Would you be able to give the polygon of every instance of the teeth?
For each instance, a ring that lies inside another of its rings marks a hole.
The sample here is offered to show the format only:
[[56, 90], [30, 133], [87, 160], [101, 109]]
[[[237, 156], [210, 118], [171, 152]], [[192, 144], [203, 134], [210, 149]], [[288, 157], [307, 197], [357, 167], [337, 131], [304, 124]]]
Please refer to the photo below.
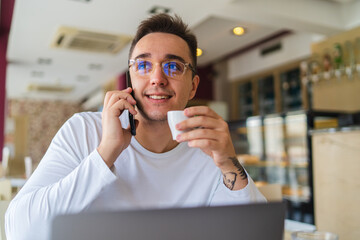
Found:
[[154, 99], [166, 99], [170, 97], [168, 96], [162, 96], [154, 95], [150, 95], [149, 98]]

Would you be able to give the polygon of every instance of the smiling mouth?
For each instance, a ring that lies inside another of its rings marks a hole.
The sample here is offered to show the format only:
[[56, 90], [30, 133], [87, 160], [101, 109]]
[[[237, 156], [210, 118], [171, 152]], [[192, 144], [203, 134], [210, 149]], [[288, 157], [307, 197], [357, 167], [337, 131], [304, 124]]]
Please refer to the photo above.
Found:
[[171, 96], [165, 95], [147, 95], [148, 98], [158, 100], [164, 99], [168, 99], [172, 97]]

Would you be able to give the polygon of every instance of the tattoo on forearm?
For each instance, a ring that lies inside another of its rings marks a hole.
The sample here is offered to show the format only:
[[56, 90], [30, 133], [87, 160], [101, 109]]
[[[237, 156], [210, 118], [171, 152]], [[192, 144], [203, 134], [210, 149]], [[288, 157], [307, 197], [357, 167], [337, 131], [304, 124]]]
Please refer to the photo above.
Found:
[[233, 190], [233, 189], [235, 185], [237, 174], [238, 173], [233, 172], [229, 172], [224, 174], [223, 175], [223, 179], [225, 186], [231, 190]]
[[247, 179], [247, 175], [243, 167], [240, 163], [236, 157], [232, 157], [230, 158], [235, 167], [238, 169], [240, 175], [243, 180]]
[[223, 174], [223, 179], [225, 186], [229, 188], [231, 190], [234, 188], [237, 176], [240, 175], [240, 177], [244, 180], [248, 178], [244, 169], [236, 157], [231, 157], [229, 158], [237, 169], [238, 171], [238, 173], [234, 172], [230, 172]]

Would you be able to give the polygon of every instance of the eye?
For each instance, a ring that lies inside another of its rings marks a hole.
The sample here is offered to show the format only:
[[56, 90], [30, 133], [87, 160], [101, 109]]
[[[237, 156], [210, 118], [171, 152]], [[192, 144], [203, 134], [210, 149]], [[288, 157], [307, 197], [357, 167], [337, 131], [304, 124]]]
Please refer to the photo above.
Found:
[[141, 72], [150, 72], [152, 67], [152, 65], [150, 61], [144, 60], [137, 60], [136, 63], [136, 69]]
[[182, 72], [183, 70], [183, 64], [182, 64], [179, 62], [170, 62], [169, 64], [169, 68], [172, 70]]
[[163, 67], [165, 72], [170, 73], [168, 72], [172, 73], [176, 73], [178, 74], [183, 72], [184, 68], [183, 64], [179, 62], [175, 61], [172, 61], [164, 63]]

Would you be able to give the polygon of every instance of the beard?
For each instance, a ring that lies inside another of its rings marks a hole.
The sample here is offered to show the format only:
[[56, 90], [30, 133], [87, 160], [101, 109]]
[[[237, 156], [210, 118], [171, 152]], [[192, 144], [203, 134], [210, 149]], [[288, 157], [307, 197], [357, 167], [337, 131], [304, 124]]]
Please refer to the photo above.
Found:
[[[136, 103], [137, 109], [138, 109], [140, 114], [146, 121], [151, 122], [156, 122], [160, 123], [161, 122], [165, 122], [167, 125], [167, 112], [164, 113], [164, 109], [162, 110], [157, 110], [147, 111], [140, 100], [137, 100], [137, 105]], [[153, 92], [160, 92], [170, 96], [174, 96], [174, 92], [165, 88], [161, 86], [155, 86], [144, 91], [143, 95], [145, 96], [150, 93]]]
[[142, 105], [140, 101], [136, 105], [139, 112], [144, 119], [150, 122], [156, 121], [157, 122], [167, 122], [167, 113], [164, 114], [163, 112], [159, 111], [152, 111], [151, 113], [147, 112], [146, 111]]

